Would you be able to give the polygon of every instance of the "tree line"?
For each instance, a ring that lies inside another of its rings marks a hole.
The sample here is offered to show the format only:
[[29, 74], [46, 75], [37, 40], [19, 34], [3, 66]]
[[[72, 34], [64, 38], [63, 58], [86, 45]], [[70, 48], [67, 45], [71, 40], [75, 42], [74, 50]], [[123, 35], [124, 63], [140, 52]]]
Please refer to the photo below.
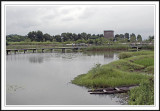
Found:
[[[119, 42], [123, 43], [130, 42], [142, 42], [142, 38], [140, 34], [137, 35], [137, 37], [134, 33], [130, 34], [129, 33], [121, 34], [117, 34], [113, 37], [115, 38], [108, 39], [104, 38], [104, 35], [102, 34], [88, 34], [84, 32], [79, 34], [67, 32], [68, 33], [62, 33], [58, 35], [51, 35], [47, 33], [43, 34], [43, 32], [39, 30], [37, 31], [33, 31], [29, 32], [26, 36], [23, 36], [15, 34], [7, 35], [6, 40], [8, 42], [12, 42], [29, 41], [44, 42], [48, 41], [53, 42], [53, 41], [58, 42], [75, 41], [77, 43], [81, 43], [98, 44], [103, 44], [105, 42]], [[149, 36], [148, 42], [149, 40], [150, 42], [153, 40], [154, 40], [154, 36]]]

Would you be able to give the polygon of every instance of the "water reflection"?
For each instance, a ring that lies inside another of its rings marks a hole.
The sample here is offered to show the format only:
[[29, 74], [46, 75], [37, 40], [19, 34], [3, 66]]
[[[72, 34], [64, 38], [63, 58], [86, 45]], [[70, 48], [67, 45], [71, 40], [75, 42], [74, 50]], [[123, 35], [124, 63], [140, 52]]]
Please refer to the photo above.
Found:
[[104, 58], [113, 58], [114, 57], [114, 53], [105, 53], [104, 56]]
[[29, 56], [29, 61], [32, 63], [42, 63], [44, 58], [45, 57], [37, 56], [31, 56], [30, 58]]

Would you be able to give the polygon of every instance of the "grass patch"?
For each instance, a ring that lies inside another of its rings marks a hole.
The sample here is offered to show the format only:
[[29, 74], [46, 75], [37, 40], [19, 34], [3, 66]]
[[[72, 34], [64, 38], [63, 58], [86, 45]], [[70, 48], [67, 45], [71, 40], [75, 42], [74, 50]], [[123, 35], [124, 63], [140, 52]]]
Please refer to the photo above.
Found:
[[110, 45], [96, 46], [91, 46], [86, 49], [88, 51], [102, 51], [115, 50], [128, 50], [129, 46], [127, 45], [123, 45], [113, 44], [115, 45]]
[[130, 97], [129, 95], [129, 104], [132, 105], [154, 105], [154, 81], [152, 76], [150, 79], [144, 80], [140, 83], [140, 86], [133, 89], [131, 89], [131, 91], [129, 93]]
[[[151, 94], [153, 94], [153, 91], [150, 91], [149, 88], [153, 89], [153, 85], [148, 81], [153, 80], [154, 82], [154, 80], [150, 78], [153, 78], [154, 66], [154, 55], [153, 51], [140, 51], [138, 52], [127, 52], [119, 54], [121, 55], [128, 55], [121, 58], [124, 58], [105, 65], [102, 65], [98, 64], [85, 74], [80, 75], [74, 78], [74, 80], [72, 80], [72, 83], [82, 86], [85, 86], [89, 88], [100, 88], [113, 87], [117, 86], [128, 85], [138, 84], [141, 86], [130, 91], [130, 97], [129, 104], [152, 104], [153, 102], [153, 98]], [[139, 95], [141, 96], [136, 96]]]
[[119, 54], [119, 58], [121, 59], [128, 58], [134, 56], [143, 55], [147, 55], [152, 54], [153, 56], [153, 51], [148, 51], [142, 50], [144, 51], [131, 52], [123, 52]]
[[[78, 85], [85, 86], [91, 88], [99, 88], [112, 87], [126, 85], [139, 84], [145, 77], [145, 79], [149, 76], [133, 73], [132, 74], [130, 73], [126, 72], [114, 69], [115, 68], [107, 67], [102, 67], [98, 69], [95, 67], [86, 74], [81, 75], [75, 78], [72, 82], [73, 83], [74, 83]], [[93, 71], [96, 70], [96, 72]]]

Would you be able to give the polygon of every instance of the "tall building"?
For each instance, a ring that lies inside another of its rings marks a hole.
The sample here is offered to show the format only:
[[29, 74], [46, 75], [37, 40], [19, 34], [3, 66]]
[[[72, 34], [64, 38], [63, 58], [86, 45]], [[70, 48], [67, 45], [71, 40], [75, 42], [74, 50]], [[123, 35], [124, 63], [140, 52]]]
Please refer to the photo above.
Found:
[[104, 30], [104, 38], [114, 38], [114, 31], [112, 30]]

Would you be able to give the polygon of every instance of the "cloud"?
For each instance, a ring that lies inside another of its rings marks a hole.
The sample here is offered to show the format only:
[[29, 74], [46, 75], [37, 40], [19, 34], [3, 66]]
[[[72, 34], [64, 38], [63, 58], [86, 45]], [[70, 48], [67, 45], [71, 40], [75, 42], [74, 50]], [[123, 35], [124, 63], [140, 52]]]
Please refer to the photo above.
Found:
[[109, 5], [56, 5], [48, 6], [45, 5], [41, 6], [7, 6], [6, 11], [6, 24], [7, 34], [15, 34], [25, 35], [30, 31], [36, 30], [40, 30], [44, 33], [48, 33], [52, 35], [59, 34], [66, 32], [79, 33], [84, 32], [94, 34], [102, 34], [104, 30], [110, 30], [110, 29], [115, 31], [115, 34], [120, 33], [124, 33], [128, 32], [130, 33], [141, 34], [145, 38], [149, 36], [154, 34], [154, 7], [152, 6], [143, 6], [139, 5], [137, 6], [129, 5], [131, 6]]

